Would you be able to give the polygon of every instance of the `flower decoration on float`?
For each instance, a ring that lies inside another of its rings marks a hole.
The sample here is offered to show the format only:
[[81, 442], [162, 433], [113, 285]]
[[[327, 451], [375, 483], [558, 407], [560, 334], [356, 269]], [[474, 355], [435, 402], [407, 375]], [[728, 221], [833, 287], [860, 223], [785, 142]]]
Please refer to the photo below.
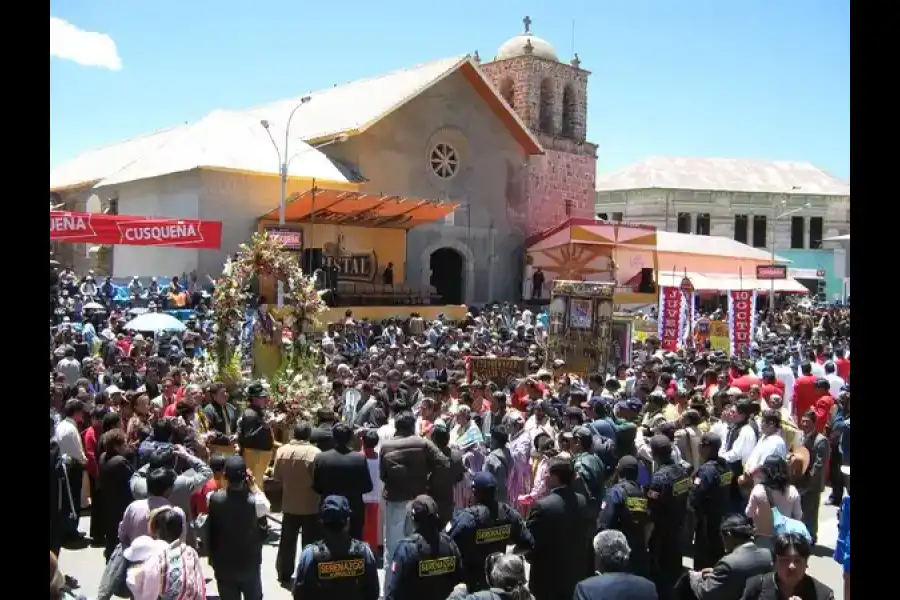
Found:
[[219, 369], [225, 369], [239, 344], [241, 327], [244, 323], [248, 296], [247, 287], [254, 275], [271, 276], [285, 284], [285, 311], [289, 316], [290, 340], [293, 350], [290, 354], [296, 363], [303, 354], [298, 347], [305, 338], [303, 329], [316, 322], [317, 318], [327, 307], [315, 285], [314, 279], [304, 273], [296, 256], [284, 250], [281, 241], [265, 232], [253, 234], [249, 244], [242, 244], [236, 256], [226, 261], [221, 277], [216, 281], [213, 297], [213, 315], [215, 326], [215, 353]]

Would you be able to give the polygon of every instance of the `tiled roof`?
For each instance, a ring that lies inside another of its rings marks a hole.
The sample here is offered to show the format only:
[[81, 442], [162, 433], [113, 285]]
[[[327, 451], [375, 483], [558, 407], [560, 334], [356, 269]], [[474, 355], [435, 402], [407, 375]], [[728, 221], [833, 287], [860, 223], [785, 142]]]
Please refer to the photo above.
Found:
[[850, 185], [807, 162], [711, 158], [653, 157], [638, 162], [618, 172], [597, 177], [596, 186], [598, 191], [612, 191], [638, 189], [672, 189], [797, 194], [850, 196]]

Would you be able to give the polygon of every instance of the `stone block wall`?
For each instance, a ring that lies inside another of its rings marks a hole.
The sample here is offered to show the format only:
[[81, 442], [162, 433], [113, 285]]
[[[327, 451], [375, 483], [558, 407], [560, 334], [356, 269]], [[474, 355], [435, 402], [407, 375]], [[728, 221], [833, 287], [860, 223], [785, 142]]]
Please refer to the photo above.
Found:
[[545, 155], [533, 157], [529, 163], [526, 195], [529, 212], [526, 235], [538, 233], [559, 224], [569, 218], [594, 218], [594, 187], [596, 168], [596, 157], [569, 153], [547, 149]]
[[[537, 233], [559, 224], [570, 217], [593, 218], [595, 198], [596, 146], [585, 140], [587, 129], [587, 81], [590, 73], [574, 66], [532, 56], [523, 56], [482, 64], [481, 69], [541, 143], [545, 151], [545, 155], [532, 157], [527, 168], [526, 191], [527, 220], [524, 226], [526, 235]], [[541, 119], [541, 104], [549, 101], [549, 119]], [[565, 117], [571, 118], [571, 126], [564, 126]]]

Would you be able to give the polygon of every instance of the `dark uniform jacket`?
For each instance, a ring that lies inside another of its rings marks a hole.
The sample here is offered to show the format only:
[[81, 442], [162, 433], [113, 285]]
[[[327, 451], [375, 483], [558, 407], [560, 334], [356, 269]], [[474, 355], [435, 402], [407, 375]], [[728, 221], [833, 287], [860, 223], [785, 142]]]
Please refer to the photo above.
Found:
[[264, 416], [264, 409], [248, 407], [244, 412], [238, 427], [237, 438], [238, 443], [241, 449], [248, 449], [266, 451], [271, 451], [274, 446], [274, 440], [272, 432], [269, 426], [265, 421]]
[[380, 590], [377, 566], [370, 548], [362, 541], [345, 537], [326, 539], [305, 547], [300, 556], [293, 593], [294, 600], [379, 600]]
[[241, 573], [259, 569], [262, 562], [262, 538], [260, 534], [255, 505], [248, 491], [228, 489], [215, 491], [209, 499], [208, 518], [206, 524], [209, 544], [208, 553], [210, 565], [220, 578], [222, 574]]
[[459, 549], [446, 533], [440, 532], [435, 539], [429, 540], [417, 533], [400, 541], [394, 554], [391, 566], [391, 576], [387, 586], [384, 600], [444, 600], [450, 595], [456, 585], [463, 581], [463, 564]]
[[534, 548], [525, 555], [531, 564], [529, 588], [536, 598], [568, 598], [573, 594], [576, 584], [587, 576], [587, 566], [592, 560], [592, 540], [597, 527], [584, 495], [575, 492], [571, 486], [563, 486], [554, 489], [534, 503], [529, 512], [526, 524], [534, 540]]
[[225, 437], [226, 431], [226, 421], [231, 435], [236, 435], [237, 431], [237, 410], [234, 406], [227, 402], [221, 406], [213, 402], [203, 408], [210, 431], [215, 431], [218, 435], [212, 439], [212, 443], [220, 445], [226, 445], [230, 443]]

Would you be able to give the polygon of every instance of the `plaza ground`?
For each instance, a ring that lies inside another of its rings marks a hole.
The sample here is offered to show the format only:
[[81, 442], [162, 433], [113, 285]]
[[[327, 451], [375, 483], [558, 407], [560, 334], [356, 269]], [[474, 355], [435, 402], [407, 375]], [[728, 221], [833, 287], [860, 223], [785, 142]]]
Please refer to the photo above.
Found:
[[[843, 580], [840, 566], [831, 558], [837, 535], [837, 508], [823, 504], [828, 495], [827, 489], [822, 498], [823, 503], [819, 515], [819, 537], [816, 555], [810, 559], [809, 571], [812, 575], [833, 589], [837, 600], [843, 599]], [[91, 600], [95, 598], [105, 565], [102, 548], [86, 547], [82, 549], [72, 550], [64, 549], [61, 554], [60, 565], [66, 574], [76, 578], [80, 585], [79, 592], [85, 595]], [[276, 577], [275, 564], [278, 541], [264, 545], [263, 552], [262, 579], [265, 598], [269, 600], [289, 600], [293, 597], [290, 592], [280, 587]], [[209, 600], [218, 598], [214, 581], [209, 581], [207, 590]], [[79, 529], [84, 532], [89, 531], [89, 517], [83, 517]], [[204, 558], [204, 566], [209, 578], [213, 575]], [[684, 563], [686, 567], [691, 567], [691, 558], [685, 558]], [[275, 532], [279, 530], [278, 524], [272, 523]], [[379, 577], [383, 580], [383, 570], [379, 570]], [[273, 517], [280, 521], [280, 514]]]

